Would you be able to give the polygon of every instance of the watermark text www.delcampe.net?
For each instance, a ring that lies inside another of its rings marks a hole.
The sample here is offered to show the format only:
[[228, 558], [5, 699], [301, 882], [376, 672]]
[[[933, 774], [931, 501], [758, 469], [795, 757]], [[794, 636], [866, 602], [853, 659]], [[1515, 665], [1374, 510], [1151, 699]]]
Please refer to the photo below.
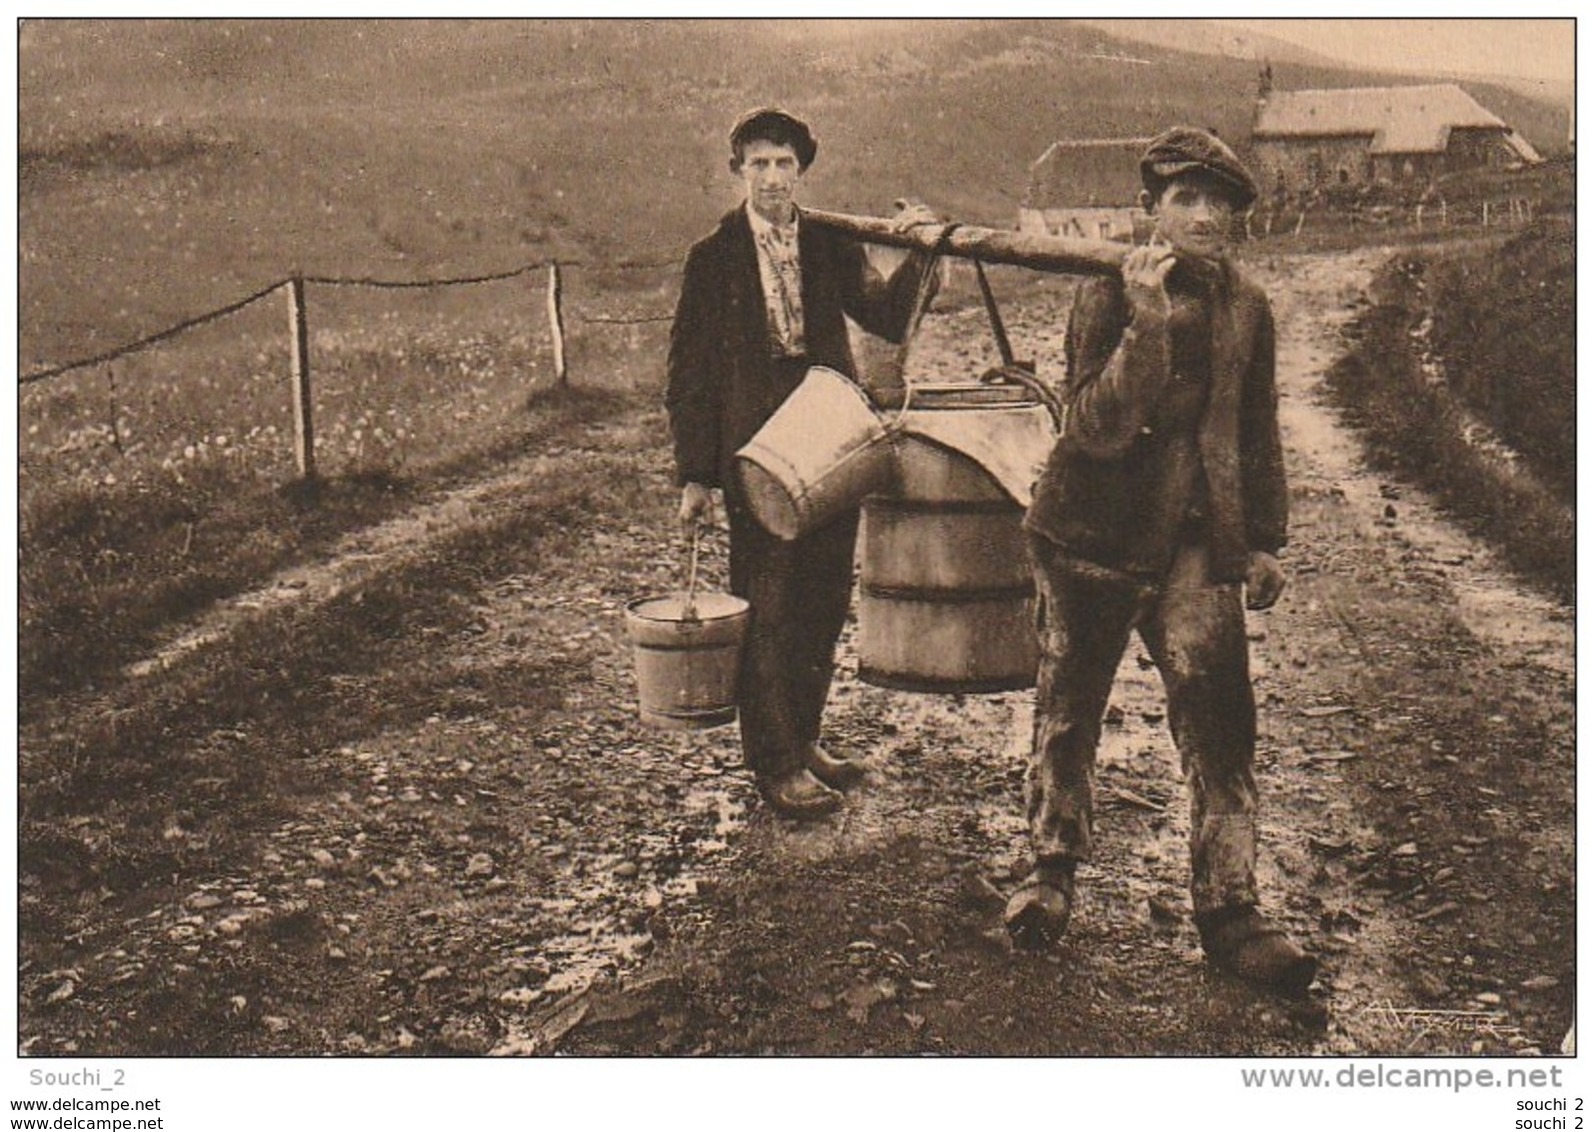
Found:
[[1438, 1089], [1460, 1092], [1474, 1088], [1560, 1088], [1563, 1084], [1562, 1067], [1534, 1068], [1511, 1068], [1502, 1072], [1489, 1067], [1398, 1067], [1379, 1063], [1369, 1066], [1347, 1065], [1338, 1069], [1282, 1067], [1240, 1069], [1242, 1083], [1245, 1088]]

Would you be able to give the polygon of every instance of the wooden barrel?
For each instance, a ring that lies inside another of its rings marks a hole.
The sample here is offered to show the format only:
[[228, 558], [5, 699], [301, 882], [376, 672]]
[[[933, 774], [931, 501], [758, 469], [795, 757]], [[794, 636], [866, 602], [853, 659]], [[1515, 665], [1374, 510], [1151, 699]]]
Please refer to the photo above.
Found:
[[[897, 441], [898, 481], [894, 491], [868, 496], [863, 505], [858, 647], [861, 679], [877, 686], [920, 692], [998, 692], [1034, 686], [1039, 657], [1033, 613], [1033, 584], [1021, 526], [1023, 509], [981, 464], [957, 448], [916, 435], [913, 414], [960, 412], [957, 427], [990, 438], [1047, 436], [1048, 429], [1033, 429], [1033, 414], [1047, 411], [1025, 393], [972, 385], [918, 387]], [[1046, 454], [1039, 448], [1032, 458], [1038, 463]]]

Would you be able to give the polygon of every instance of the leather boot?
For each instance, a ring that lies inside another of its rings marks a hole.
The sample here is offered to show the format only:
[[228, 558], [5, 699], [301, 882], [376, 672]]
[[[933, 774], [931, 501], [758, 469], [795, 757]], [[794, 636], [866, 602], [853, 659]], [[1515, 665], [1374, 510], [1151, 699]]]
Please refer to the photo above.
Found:
[[822, 816], [838, 809], [841, 803], [841, 795], [820, 781], [804, 766], [782, 774], [759, 779], [758, 789], [765, 801], [773, 811], [785, 817], [801, 820]]
[[1302, 995], [1317, 975], [1318, 961], [1292, 941], [1285, 930], [1251, 907], [1221, 909], [1198, 916], [1196, 921], [1203, 947], [1210, 961], [1219, 968], [1249, 981], [1289, 995]]
[[816, 742], [807, 745], [804, 752], [804, 759], [807, 769], [825, 785], [835, 790], [844, 791], [861, 782], [865, 776], [866, 768], [860, 760], [841, 758], [832, 755]]
[[1045, 951], [1055, 946], [1066, 932], [1074, 900], [1074, 862], [1068, 861], [1058, 865], [1038, 866], [1008, 901], [1004, 913], [1004, 923], [1015, 947], [1027, 951]]

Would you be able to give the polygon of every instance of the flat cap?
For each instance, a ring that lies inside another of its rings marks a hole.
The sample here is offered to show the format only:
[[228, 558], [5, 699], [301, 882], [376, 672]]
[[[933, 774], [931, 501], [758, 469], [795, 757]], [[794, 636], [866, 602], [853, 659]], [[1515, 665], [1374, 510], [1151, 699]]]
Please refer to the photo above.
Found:
[[1197, 169], [1210, 174], [1231, 190], [1237, 207], [1244, 208], [1253, 203], [1257, 195], [1255, 182], [1234, 151], [1215, 134], [1205, 129], [1177, 125], [1152, 139], [1140, 160], [1142, 182], [1151, 192], [1174, 177]]
[[732, 128], [729, 139], [733, 153], [738, 152], [747, 142], [760, 139], [792, 146], [802, 169], [806, 170], [816, 156], [818, 143], [808, 125], [800, 119], [778, 108], [760, 107], [747, 112], [740, 117]]

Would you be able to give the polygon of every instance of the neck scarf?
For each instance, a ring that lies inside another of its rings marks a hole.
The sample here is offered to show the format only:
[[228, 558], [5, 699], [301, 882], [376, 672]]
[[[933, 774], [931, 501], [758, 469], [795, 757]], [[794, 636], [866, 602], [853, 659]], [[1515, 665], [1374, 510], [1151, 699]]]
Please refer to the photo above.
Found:
[[749, 208], [758, 256], [766, 308], [770, 342], [772, 353], [783, 356], [796, 356], [805, 353], [801, 274], [797, 223], [782, 226], [773, 224]]

